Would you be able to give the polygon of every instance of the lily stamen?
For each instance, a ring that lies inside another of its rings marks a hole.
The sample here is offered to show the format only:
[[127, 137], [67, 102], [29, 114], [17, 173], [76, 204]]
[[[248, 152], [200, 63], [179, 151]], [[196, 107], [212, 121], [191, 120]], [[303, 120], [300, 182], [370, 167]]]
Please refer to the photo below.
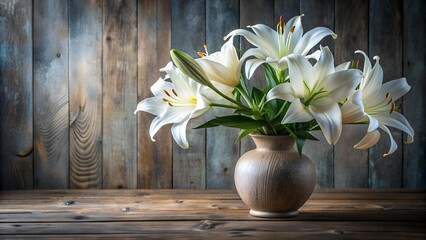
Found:
[[209, 55], [207, 46], [205, 43], [203, 46], [205, 50], [206, 55], [208, 56]]
[[177, 97], [178, 97], [178, 95], [174, 89], [172, 89], [173, 94]]
[[395, 103], [393, 100], [392, 102], [389, 114], [392, 114], [395, 109], [396, 104]]

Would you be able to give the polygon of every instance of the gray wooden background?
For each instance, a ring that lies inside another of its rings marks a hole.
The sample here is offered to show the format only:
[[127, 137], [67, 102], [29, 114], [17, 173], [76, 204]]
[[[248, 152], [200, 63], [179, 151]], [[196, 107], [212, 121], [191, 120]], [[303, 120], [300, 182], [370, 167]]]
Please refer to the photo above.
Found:
[[[411, 92], [404, 97], [405, 106], [403, 110], [416, 132], [414, 145], [402, 145], [403, 137], [400, 131], [393, 131], [399, 146], [398, 152], [383, 159], [382, 154], [387, 152], [389, 139], [385, 133], [379, 144], [370, 150], [359, 151], [351, 148], [363, 135], [364, 127], [346, 126], [338, 145], [330, 146], [323, 141], [307, 144], [304, 152], [314, 160], [318, 173], [317, 188], [426, 188], [426, 169], [424, 148], [426, 141], [425, 115], [426, 1], [420, 0], [282, 0], [140, 0], [113, 1], [103, 0], [0, 0], [0, 189], [85, 188], [233, 188], [233, 168], [240, 154], [253, 147], [249, 139], [233, 145], [237, 131], [223, 128], [189, 131], [190, 150], [181, 150], [172, 141], [169, 128], [162, 129], [157, 135], [155, 144], [149, 140], [148, 128], [153, 117], [148, 114], [133, 115], [137, 102], [151, 95], [149, 88], [161, 75], [158, 70], [169, 62], [169, 49], [174, 48], [186, 51], [194, 56], [207, 42], [210, 52], [218, 50], [223, 43], [222, 37], [234, 29], [261, 22], [274, 27], [281, 14], [286, 20], [301, 13], [305, 15], [302, 21], [305, 31], [317, 26], [328, 26], [338, 34], [338, 40], [325, 39], [321, 44], [329, 46], [335, 55], [336, 62], [361, 59], [352, 53], [359, 48], [371, 56], [380, 55], [386, 81], [405, 76], [412, 87]], [[244, 41], [240, 41], [243, 50], [250, 46]], [[192, 125], [203, 122], [202, 118], [194, 121]]]

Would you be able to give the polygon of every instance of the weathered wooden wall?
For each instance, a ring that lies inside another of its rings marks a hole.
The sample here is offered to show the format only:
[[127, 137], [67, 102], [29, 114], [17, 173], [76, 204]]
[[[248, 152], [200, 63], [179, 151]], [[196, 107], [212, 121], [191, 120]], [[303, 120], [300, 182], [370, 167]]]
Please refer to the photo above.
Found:
[[[316, 26], [327, 26], [338, 34], [338, 40], [325, 39], [321, 44], [328, 45], [335, 55], [336, 62], [362, 58], [352, 53], [359, 48], [371, 56], [380, 55], [386, 81], [405, 76], [412, 87], [411, 92], [404, 97], [404, 115], [408, 118], [416, 132], [415, 143], [410, 145], [402, 144], [404, 137], [399, 130], [393, 133], [399, 145], [398, 151], [389, 157], [381, 157], [387, 150], [389, 140], [385, 133], [377, 146], [365, 151], [354, 150], [352, 146], [363, 134], [359, 126], [346, 126], [338, 145], [330, 146], [323, 141], [308, 143], [304, 152], [314, 160], [318, 173], [317, 188], [349, 187], [372, 188], [426, 188], [426, 161], [424, 149], [426, 142], [425, 112], [426, 40], [426, 3], [422, 0], [274, 0], [123, 0], [119, 1], [99, 0], [0, 0], [0, 189], [87, 188], [233, 188], [233, 168], [239, 155], [254, 146], [248, 138], [235, 145], [236, 130], [221, 128], [202, 130], [187, 130], [191, 148], [183, 151], [172, 141], [169, 128], [165, 127], [157, 134], [155, 144], [149, 140], [148, 129], [153, 116], [142, 113], [132, 115], [138, 101], [151, 95], [149, 88], [162, 74], [157, 70], [169, 62], [169, 48], [176, 48], [194, 55], [207, 43], [210, 52], [219, 50], [223, 42], [222, 37], [234, 29], [257, 23], [263, 23], [273, 27], [281, 14], [287, 22], [290, 17], [304, 13], [302, 23], [306, 31]], [[243, 39], [239, 46], [244, 50], [250, 46]], [[208, 115], [194, 121], [192, 125], [202, 122]]]

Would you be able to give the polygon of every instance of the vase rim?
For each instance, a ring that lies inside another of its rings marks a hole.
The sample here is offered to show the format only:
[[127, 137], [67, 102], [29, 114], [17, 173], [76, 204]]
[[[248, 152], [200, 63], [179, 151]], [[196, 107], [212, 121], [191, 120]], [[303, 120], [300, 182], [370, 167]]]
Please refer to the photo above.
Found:
[[291, 136], [286, 134], [280, 135], [267, 135], [255, 133], [250, 133], [249, 136], [254, 137], [266, 137], [264, 138], [269, 137], [267, 138], [272, 137], [280, 138], [285, 137], [294, 138]]

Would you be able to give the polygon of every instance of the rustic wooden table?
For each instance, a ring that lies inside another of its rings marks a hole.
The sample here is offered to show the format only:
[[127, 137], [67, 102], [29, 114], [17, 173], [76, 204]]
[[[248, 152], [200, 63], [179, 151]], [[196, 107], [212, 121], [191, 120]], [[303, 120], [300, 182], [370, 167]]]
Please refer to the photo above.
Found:
[[426, 215], [426, 192], [407, 190], [368, 190], [352, 189], [350, 190], [331, 190], [315, 192], [307, 203], [301, 208], [299, 217], [287, 219], [264, 219], [251, 217], [248, 213], [248, 209], [241, 201], [235, 191], [225, 190], [55, 190], [9, 191], [0, 192], [0, 238], [12, 239], [17, 238], [54, 238], [124, 238], [173, 239], [228, 239], [232, 238], [251, 239], [277, 239], [288, 238], [299, 239], [303, 238], [314, 239], [426, 239], [425, 225]]

